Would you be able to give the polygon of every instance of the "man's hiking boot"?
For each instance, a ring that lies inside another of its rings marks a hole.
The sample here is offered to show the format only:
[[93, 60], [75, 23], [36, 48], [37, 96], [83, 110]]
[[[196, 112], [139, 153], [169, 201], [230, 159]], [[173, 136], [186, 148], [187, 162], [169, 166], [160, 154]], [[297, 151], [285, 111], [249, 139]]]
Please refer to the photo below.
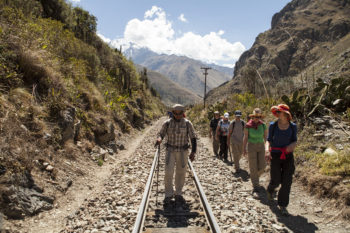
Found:
[[285, 216], [289, 216], [290, 215], [286, 208], [287, 207], [284, 207], [280, 206], [280, 210], [282, 215]]
[[175, 195], [175, 203], [177, 204], [181, 204], [185, 202], [185, 199], [180, 195]]
[[167, 207], [168, 206], [170, 206], [172, 197], [165, 197], [163, 201], [163, 205]]
[[259, 191], [258, 187], [254, 187], [253, 192], [252, 190], [252, 195], [254, 199], [259, 199]]

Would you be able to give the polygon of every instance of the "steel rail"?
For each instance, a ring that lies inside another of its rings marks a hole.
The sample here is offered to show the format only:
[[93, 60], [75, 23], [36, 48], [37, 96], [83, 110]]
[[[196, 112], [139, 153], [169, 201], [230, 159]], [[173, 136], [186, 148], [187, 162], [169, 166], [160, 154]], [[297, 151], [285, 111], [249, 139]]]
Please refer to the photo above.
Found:
[[213, 233], [221, 233], [221, 231], [210, 206], [208, 202], [202, 187], [197, 176], [190, 160], [188, 160], [188, 164], [194, 178], [195, 184], [199, 193], [200, 198], [204, 209], [205, 211], [207, 220]]
[[146, 185], [145, 189], [141, 203], [140, 208], [137, 215], [134, 227], [132, 233], [139, 233], [141, 230], [144, 220], [145, 216], [145, 212], [147, 208], [148, 204], [147, 205], [151, 189], [151, 188], [153, 181], [153, 177], [156, 165], [157, 164], [159, 160], [158, 160], [160, 152], [160, 148], [158, 146], [157, 152], [156, 150], [155, 154], [151, 169]]

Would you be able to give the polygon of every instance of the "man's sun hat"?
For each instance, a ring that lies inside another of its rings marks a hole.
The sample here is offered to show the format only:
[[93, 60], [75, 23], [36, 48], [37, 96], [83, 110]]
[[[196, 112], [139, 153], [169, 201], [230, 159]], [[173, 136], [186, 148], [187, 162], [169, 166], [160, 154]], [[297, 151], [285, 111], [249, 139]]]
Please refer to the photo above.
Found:
[[291, 115], [289, 106], [285, 104], [280, 104], [276, 106], [273, 106], [271, 107], [271, 111], [274, 116], [278, 118], [278, 112], [283, 112], [287, 114], [290, 121], [291, 119], [292, 121], [292, 115]]
[[183, 105], [179, 104], [176, 104], [172, 106], [172, 111], [185, 111], [185, 107]]
[[219, 111], [215, 111], [214, 114], [219, 114]]
[[252, 111], [254, 112], [248, 116], [251, 117], [259, 117], [263, 118], [264, 116], [262, 113], [262, 112], [260, 108], [256, 108]]
[[235, 112], [235, 116], [240, 117], [242, 116], [242, 112], [240, 110], [236, 110]]
[[224, 115], [224, 118], [229, 118], [229, 113], [226, 112]]

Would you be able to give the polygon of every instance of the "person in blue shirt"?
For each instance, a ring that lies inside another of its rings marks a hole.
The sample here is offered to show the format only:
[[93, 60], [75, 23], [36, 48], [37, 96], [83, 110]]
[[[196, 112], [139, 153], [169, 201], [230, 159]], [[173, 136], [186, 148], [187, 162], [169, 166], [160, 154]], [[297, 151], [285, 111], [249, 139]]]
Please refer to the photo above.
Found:
[[266, 160], [271, 162], [270, 167], [270, 181], [267, 190], [267, 196], [269, 200], [273, 200], [273, 195], [277, 186], [282, 185], [278, 192], [278, 205], [280, 208], [282, 215], [288, 216], [289, 214], [286, 208], [289, 203], [289, 197], [291, 189], [293, 175], [295, 170], [294, 159], [293, 152], [297, 143], [297, 128], [296, 124], [291, 122], [292, 118], [288, 105], [280, 104], [277, 106], [272, 106], [271, 111], [278, 119], [270, 124], [266, 146]]

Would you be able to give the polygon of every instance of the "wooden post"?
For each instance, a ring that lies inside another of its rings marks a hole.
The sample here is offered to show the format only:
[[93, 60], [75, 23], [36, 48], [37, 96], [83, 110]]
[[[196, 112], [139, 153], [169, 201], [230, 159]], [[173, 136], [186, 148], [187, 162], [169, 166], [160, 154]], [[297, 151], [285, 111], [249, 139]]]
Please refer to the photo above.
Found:
[[206, 93], [206, 79], [208, 74], [208, 70], [212, 68], [209, 67], [202, 67], [200, 68], [204, 70], [204, 73], [203, 74], [205, 75], [205, 79], [204, 92], [204, 98], [203, 96], [204, 102], [204, 109], [205, 107]]

